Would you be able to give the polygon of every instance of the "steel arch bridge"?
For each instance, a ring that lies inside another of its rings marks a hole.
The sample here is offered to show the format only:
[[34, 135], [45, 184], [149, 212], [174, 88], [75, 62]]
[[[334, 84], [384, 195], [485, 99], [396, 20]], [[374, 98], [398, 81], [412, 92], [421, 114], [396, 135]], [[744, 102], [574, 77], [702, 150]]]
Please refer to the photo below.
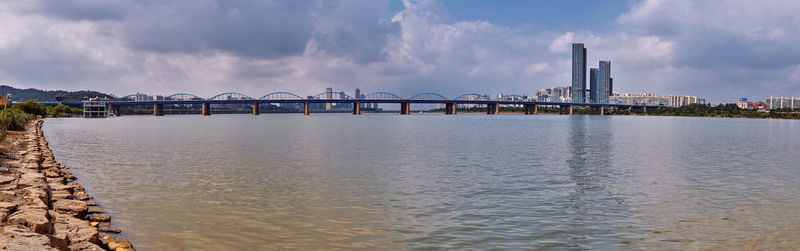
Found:
[[131, 94], [129, 95], [124, 96], [122, 97], [116, 99], [118, 100], [135, 100], [135, 99], [137, 95], [142, 95], [140, 94]]
[[193, 94], [185, 93], [177, 93], [165, 97], [165, 100], [204, 100], [203, 98]]
[[528, 100], [528, 98], [524, 96], [518, 95], [504, 95], [499, 98], [496, 100], [507, 101], [524, 101]]
[[236, 92], [226, 92], [214, 96], [210, 98], [207, 99], [209, 100], [250, 100], [254, 99], [247, 95]]
[[400, 100], [404, 99], [395, 94], [387, 92], [372, 92], [374, 93], [366, 94], [364, 99], [369, 100]]
[[488, 101], [489, 99], [485, 96], [480, 94], [474, 93], [467, 93], [469, 94], [464, 94], [457, 97], [452, 100], [471, 101]]
[[334, 99], [345, 100], [349, 99], [352, 101], [353, 97], [349, 96], [343, 92], [324, 92], [316, 95], [314, 95], [312, 99]]
[[259, 100], [301, 100], [305, 99], [300, 96], [293, 93], [287, 92], [272, 92], [274, 93], [267, 94], [259, 98]]
[[420, 93], [412, 96], [407, 99], [411, 100], [449, 100], [448, 98], [440, 94], [428, 92], [424, 93]]

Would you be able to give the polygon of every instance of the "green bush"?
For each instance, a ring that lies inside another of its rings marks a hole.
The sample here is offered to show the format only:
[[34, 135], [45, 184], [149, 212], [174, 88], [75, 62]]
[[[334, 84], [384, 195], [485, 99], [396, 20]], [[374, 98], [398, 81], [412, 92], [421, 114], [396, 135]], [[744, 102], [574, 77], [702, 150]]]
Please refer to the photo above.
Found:
[[15, 106], [17, 107], [24, 112], [30, 114], [43, 116], [47, 114], [47, 109], [44, 105], [39, 103], [35, 100], [28, 100], [22, 104]]
[[0, 111], [0, 127], [5, 130], [24, 130], [26, 125], [29, 120], [34, 118], [36, 116], [23, 111], [19, 109], [14, 108], [10, 108]]
[[49, 109], [50, 111], [51, 116], [56, 117], [62, 117], [69, 116], [72, 112], [71, 108], [65, 105], [61, 104]]

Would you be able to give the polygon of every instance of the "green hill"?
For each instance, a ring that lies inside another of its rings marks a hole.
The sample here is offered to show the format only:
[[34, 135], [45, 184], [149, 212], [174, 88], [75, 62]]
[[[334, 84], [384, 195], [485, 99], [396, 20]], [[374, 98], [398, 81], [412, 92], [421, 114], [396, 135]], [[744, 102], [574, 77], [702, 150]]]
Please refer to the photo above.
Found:
[[60, 94], [63, 98], [63, 102], [78, 102], [82, 100], [82, 98], [95, 98], [93, 97], [110, 98], [114, 96], [107, 94], [95, 91], [86, 90], [78, 91], [48, 90], [41, 90], [32, 88], [26, 89], [19, 89], [9, 86], [3, 85], [1, 89], [3, 91], [2, 95], [11, 94], [11, 100], [15, 102], [24, 101], [31, 99], [34, 99], [41, 102], [51, 102], [56, 101], [56, 96]]

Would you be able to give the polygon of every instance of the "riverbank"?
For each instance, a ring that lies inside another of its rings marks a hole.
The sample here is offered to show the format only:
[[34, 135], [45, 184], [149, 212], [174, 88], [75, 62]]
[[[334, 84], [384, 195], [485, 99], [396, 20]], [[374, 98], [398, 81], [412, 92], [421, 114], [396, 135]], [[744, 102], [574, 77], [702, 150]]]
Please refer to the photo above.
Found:
[[110, 216], [104, 214], [101, 208], [76, 180], [67, 167], [56, 161], [43, 134], [42, 128], [43, 120], [35, 119], [28, 122], [24, 131], [9, 131], [4, 141], [0, 142], [0, 249], [21, 250], [134, 250], [130, 242], [124, 239], [113, 236], [121, 230], [110, 226]]

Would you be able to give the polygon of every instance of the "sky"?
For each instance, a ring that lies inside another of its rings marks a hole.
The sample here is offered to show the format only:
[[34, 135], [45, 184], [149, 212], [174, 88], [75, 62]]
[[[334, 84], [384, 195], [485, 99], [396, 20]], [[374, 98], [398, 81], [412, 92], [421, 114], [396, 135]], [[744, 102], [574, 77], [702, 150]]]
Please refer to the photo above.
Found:
[[385, 90], [405, 97], [424, 92], [435, 92], [450, 97], [466, 93], [534, 95], [538, 89], [571, 85], [571, 43], [584, 43], [588, 51], [588, 67], [597, 67], [598, 60], [611, 60], [615, 92], [649, 92], [659, 95], [689, 95], [707, 99], [711, 103], [735, 102], [740, 96], [759, 101], [771, 96], [800, 96], [800, 14], [800, 2], [793, 0], [754, 1], [750, 0], [659, 0], [566, 1], [389, 0], [226, 0], [32, 0], [0, 2], [0, 83], [17, 87], [70, 90], [95, 90], [121, 96], [137, 92], [164, 95], [182, 92], [208, 97], [231, 90], [255, 97], [282, 90], [305, 96], [321, 93], [327, 87], [352, 93], [356, 87], [367, 93]]

